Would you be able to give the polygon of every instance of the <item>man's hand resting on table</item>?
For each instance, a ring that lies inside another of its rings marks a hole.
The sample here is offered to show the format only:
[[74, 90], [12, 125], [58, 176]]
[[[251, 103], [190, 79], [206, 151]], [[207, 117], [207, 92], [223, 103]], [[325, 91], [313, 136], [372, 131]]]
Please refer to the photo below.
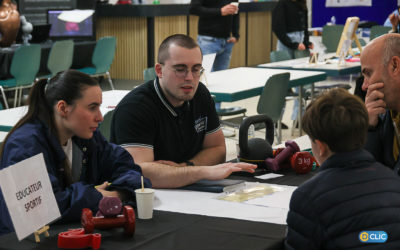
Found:
[[231, 173], [241, 171], [245, 171], [250, 173], [254, 173], [256, 168], [257, 168], [257, 165], [246, 163], [222, 163], [224, 164], [220, 164], [203, 168], [202, 171], [204, 171], [203, 175], [205, 178], [203, 179], [214, 180], [218, 180], [223, 179], [228, 177]]

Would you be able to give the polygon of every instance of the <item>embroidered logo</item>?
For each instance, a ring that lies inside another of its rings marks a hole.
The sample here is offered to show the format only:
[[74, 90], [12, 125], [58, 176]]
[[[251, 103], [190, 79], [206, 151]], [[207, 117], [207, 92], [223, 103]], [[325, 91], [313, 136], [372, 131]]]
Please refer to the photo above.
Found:
[[201, 117], [196, 120], [195, 119], [195, 123], [194, 127], [197, 133], [200, 133], [206, 130], [207, 128], [207, 117]]

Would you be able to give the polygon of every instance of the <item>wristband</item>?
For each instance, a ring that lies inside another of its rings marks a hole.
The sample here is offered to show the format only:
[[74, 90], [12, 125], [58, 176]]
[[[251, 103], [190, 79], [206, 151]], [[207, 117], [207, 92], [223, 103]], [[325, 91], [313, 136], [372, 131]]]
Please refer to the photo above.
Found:
[[191, 161], [187, 161], [185, 162], [187, 166], [194, 166], [195, 164]]

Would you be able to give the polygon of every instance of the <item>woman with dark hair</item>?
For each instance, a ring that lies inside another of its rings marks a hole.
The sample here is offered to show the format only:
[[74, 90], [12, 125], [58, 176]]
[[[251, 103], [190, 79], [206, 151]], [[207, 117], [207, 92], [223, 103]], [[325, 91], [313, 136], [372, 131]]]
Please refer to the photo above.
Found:
[[[35, 83], [30, 92], [28, 103], [28, 112], [11, 130], [0, 148], [0, 170], [38, 154], [43, 154], [55, 197], [62, 216], [61, 221], [70, 221], [79, 220], [82, 208], [89, 208], [95, 212], [98, 208], [98, 203], [105, 196], [118, 196], [124, 201], [128, 201], [134, 197], [134, 190], [140, 187], [141, 168], [135, 164], [130, 154], [120, 147], [107, 142], [97, 129], [98, 125], [103, 119], [100, 109], [102, 101], [102, 93], [97, 81], [85, 74], [74, 70], [59, 73], [49, 80], [43, 79]], [[2, 194], [0, 191], [0, 234], [13, 231], [13, 226]], [[145, 179], [145, 186], [151, 186], [150, 180]]]

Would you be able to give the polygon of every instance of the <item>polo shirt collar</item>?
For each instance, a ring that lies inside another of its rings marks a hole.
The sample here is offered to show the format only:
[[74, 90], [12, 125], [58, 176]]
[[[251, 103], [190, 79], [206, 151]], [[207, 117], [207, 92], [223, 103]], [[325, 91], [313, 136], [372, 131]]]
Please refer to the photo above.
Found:
[[[169, 102], [162, 91], [161, 86], [160, 87], [158, 76], [153, 82], [154, 88], [157, 94], [157, 95], [162, 103], [169, 111], [174, 117], [177, 117], [178, 115], [176, 111], [179, 107], [178, 108], [174, 108]], [[189, 102], [185, 102], [182, 106], [182, 107], [186, 105], [187, 107], [191, 106]]]

